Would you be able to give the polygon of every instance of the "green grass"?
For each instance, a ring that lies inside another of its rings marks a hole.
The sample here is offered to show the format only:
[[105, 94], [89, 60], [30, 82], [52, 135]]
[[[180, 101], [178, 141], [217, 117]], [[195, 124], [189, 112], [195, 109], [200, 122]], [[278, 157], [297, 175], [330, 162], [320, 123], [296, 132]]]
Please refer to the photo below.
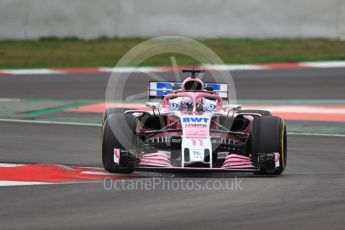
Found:
[[[95, 67], [106, 66], [110, 67], [115, 66], [119, 59], [134, 46], [145, 40], [137, 38], [129, 39], [113, 39], [103, 38], [95, 40], [60, 39], [48, 38], [37, 41], [0, 41], [0, 68], [40, 68], [44, 67], [51, 68]], [[315, 39], [299, 40], [277, 39], [263, 40], [241, 39], [212, 39], [210, 40], [199, 40], [218, 54], [225, 63], [236, 64], [292, 62], [307, 61], [332, 60], [345, 60], [345, 41]], [[160, 66], [164, 65], [171, 66], [170, 54], [165, 54], [151, 58], [140, 64], [143, 66]], [[178, 65], [188, 65], [199, 64], [193, 58], [175, 54]]]

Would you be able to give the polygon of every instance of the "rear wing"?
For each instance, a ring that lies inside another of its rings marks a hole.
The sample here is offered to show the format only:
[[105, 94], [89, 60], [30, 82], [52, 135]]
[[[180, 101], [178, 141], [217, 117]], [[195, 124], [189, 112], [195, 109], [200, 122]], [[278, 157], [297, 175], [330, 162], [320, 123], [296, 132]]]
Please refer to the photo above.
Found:
[[[168, 94], [172, 92], [174, 86], [177, 87], [181, 88], [182, 84], [181, 82], [158, 82], [150, 81], [148, 87], [148, 94], [149, 100], [152, 99], [162, 99]], [[208, 87], [212, 87], [213, 89], [213, 93], [215, 93], [220, 96], [223, 100], [229, 100], [229, 87], [228, 83], [204, 83], [204, 88]]]

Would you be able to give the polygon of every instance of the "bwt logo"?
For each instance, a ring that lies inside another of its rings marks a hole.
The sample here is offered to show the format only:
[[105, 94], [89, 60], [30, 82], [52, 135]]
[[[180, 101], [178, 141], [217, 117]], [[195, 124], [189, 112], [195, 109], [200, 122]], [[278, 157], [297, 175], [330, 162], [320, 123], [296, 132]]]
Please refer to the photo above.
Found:
[[195, 117], [184, 117], [183, 119], [183, 123], [190, 123], [188, 122], [197, 123], [208, 123], [209, 119], [210, 118]]

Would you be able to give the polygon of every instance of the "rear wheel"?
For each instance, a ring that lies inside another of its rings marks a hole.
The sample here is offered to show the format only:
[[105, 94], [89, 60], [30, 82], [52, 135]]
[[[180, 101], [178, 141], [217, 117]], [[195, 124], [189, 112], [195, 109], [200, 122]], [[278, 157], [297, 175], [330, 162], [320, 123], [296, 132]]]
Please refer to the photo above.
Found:
[[[103, 165], [106, 170], [110, 172], [119, 173], [130, 173], [134, 171], [136, 145], [137, 141], [137, 131], [139, 124], [139, 122], [137, 118], [129, 114], [115, 113], [106, 118], [103, 126], [102, 145], [102, 159]], [[120, 152], [119, 157], [119, 163], [116, 163], [114, 159], [114, 150], [116, 149]], [[116, 135], [113, 133], [116, 132]]]
[[286, 167], [287, 157], [287, 144], [286, 127], [282, 119], [278, 117], [270, 116], [263, 116], [255, 118], [253, 125], [251, 137], [251, 151], [253, 156], [257, 159], [257, 163], [260, 169], [260, 174], [274, 175], [278, 175], [282, 173]]

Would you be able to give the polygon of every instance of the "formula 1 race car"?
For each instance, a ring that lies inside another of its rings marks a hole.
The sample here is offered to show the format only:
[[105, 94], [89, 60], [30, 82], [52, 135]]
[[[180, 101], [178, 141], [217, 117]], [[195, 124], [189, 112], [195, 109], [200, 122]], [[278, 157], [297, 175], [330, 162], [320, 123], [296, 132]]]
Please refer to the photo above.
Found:
[[[182, 82], [149, 82], [148, 91], [149, 99], [146, 105], [149, 109], [143, 110], [120, 108], [110, 108], [105, 111], [103, 122], [102, 151], [102, 159], [104, 167], [107, 171], [117, 173], [132, 173], [136, 168], [155, 169], [192, 170], [212, 170], [253, 172], [257, 174], [278, 175], [282, 173], [286, 167], [287, 151], [287, 140], [285, 123], [281, 118], [273, 116], [269, 111], [259, 110], [241, 110], [241, 106], [228, 104], [224, 105], [229, 99], [228, 83], [205, 83], [196, 76], [204, 70], [182, 70], [192, 75]], [[161, 102], [155, 102], [151, 100], [158, 100]]]

